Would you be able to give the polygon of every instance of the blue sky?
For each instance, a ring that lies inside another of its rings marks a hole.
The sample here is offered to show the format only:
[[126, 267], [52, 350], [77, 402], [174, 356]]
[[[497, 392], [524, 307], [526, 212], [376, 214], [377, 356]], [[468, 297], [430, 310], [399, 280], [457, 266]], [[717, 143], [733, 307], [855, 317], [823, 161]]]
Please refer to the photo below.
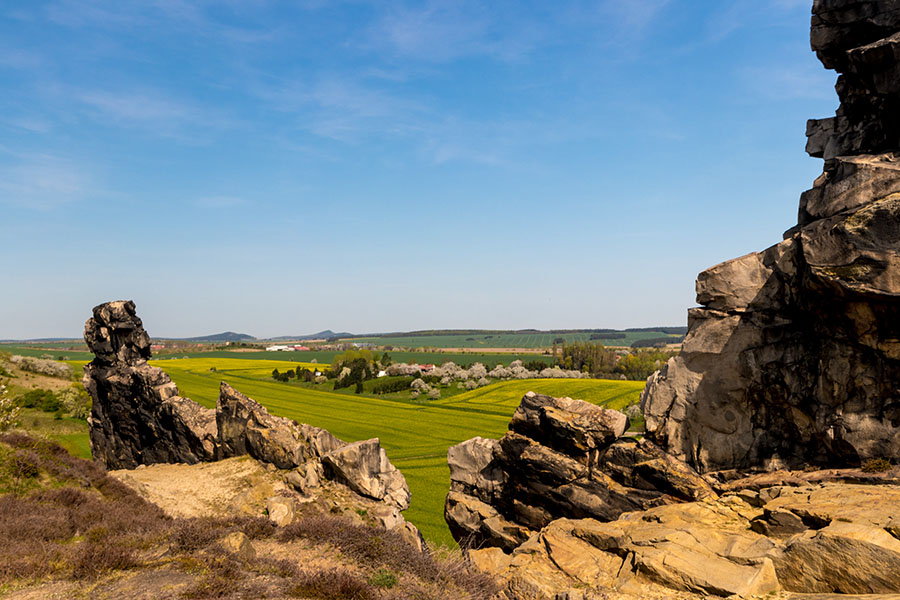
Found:
[[821, 171], [821, 162], [804, 154], [805, 119], [831, 116], [835, 110], [834, 74], [823, 69], [808, 48], [810, 0], [619, 0], [540, 2], [414, 2], [229, 0], [35, 1], [0, 6], [0, 315], [0, 338], [78, 336], [92, 306], [109, 299], [132, 298], [152, 335], [188, 337], [230, 329], [261, 336], [309, 333], [327, 328], [359, 332], [444, 328], [587, 328], [685, 324], [697, 272], [717, 262], [770, 246], [795, 222], [799, 195]]

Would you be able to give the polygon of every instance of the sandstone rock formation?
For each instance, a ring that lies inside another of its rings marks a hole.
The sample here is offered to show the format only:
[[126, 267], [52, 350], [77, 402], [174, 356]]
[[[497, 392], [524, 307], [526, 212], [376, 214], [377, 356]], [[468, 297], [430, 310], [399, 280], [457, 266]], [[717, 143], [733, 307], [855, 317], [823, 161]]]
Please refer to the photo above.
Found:
[[147, 363], [150, 356], [150, 339], [135, 312], [134, 302], [117, 300], [95, 307], [91, 318], [86, 322], [84, 339], [96, 358], [85, 367], [84, 386], [94, 399], [90, 419], [90, 434], [93, 457], [112, 469], [131, 468], [144, 464], [180, 462], [191, 464], [214, 459], [218, 448], [215, 410], [206, 409], [179, 394], [177, 387], [162, 370]]
[[617, 411], [601, 408], [582, 401], [527, 393], [511, 420], [509, 432], [500, 441], [474, 438], [449, 449], [448, 458], [451, 474], [451, 489], [445, 505], [445, 517], [455, 538], [463, 545], [474, 547], [496, 546], [508, 552], [524, 543], [532, 533], [563, 517], [575, 518], [590, 517], [606, 521], [615, 519], [625, 512], [642, 510], [668, 503], [694, 500], [715, 495], [709, 484], [689, 467], [669, 457], [650, 442], [621, 438], [627, 427], [627, 417]]
[[504, 580], [507, 599], [692, 598], [720, 596], [799, 598], [811, 592], [832, 594], [821, 599], [850, 594], [900, 594], [900, 466], [883, 473], [867, 473], [859, 469], [755, 473], [719, 472], [716, 477], [704, 477], [648, 441], [621, 437], [628, 424], [623, 414], [567, 398], [559, 399], [528, 393], [513, 416], [509, 432], [501, 441], [475, 438], [448, 449], [452, 485], [444, 510], [451, 531], [466, 549], [471, 564]]
[[[723, 495], [689, 503], [660, 505], [647, 510], [625, 513], [609, 523], [594, 519], [556, 519], [508, 554], [495, 547], [468, 550], [471, 563], [506, 580], [508, 597], [557, 598], [685, 598], [720, 596], [839, 599], [851, 594], [882, 594], [871, 598], [893, 598], [900, 593], [900, 545], [896, 507], [900, 496], [899, 485], [865, 485], [845, 483], [861, 473], [857, 471], [818, 473], [818, 483], [801, 482], [808, 474], [780, 472], [771, 476], [794, 484], [757, 487], [756, 478], [735, 481], [718, 489]], [[890, 476], [892, 480], [900, 474], [897, 468]]]
[[824, 65], [841, 73], [836, 87], [841, 103], [835, 117], [809, 122], [807, 152], [826, 161], [823, 173], [801, 197], [798, 224], [787, 232], [783, 241], [766, 250], [716, 265], [697, 276], [697, 300], [701, 307], [689, 310], [689, 329], [682, 352], [649, 380], [641, 401], [650, 439], [701, 472], [735, 468], [816, 465], [857, 465], [872, 458], [900, 459], [900, 244], [900, 5], [892, 0], [814, 0], [811, 45]]
[[[222, 381], [216, 410], [208, 409], [178, 395], [178, 388], [162, 370], [148, 364], [151, 343], [131, 301], [116, 301], [97, 306], [85, 327], [85, 339], [96, 358], [85, 368], [84, 385], [93, 398], [90, 429], [93, 456], [111, 469], [126, 469], [162, 463], [199, 463], [248, 455], [283, 472], [284, 482], [303, 497], [328, 495], [342, 498], [343, 506], [358, 503], [380, 526], [404, 530], [418, 547], [423, 543], [414, 526], [405, 522], [400, 512], [409, 506], [410, 492], [402, 473], [391, 464], [378, 438], [347, 444], [325, 430], [269, 414], [263, 406]], [[253, 485], [246, 493], [263, 494], [251, 506], [263, 507], [275, 490]], [[290, 507], [272, 499], [272, 508], [283, 522], [291, 512]]]

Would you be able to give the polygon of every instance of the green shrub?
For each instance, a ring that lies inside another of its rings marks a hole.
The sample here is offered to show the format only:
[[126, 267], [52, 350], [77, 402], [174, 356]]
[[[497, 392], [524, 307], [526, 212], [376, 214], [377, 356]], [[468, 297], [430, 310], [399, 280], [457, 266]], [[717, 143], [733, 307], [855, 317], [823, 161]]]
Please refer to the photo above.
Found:
[[871, 459], [863, 464], [861, 468], [863, 472], [874, 473], [886, 472], [892, 469], [891, 463], [887, 460], [883, 458], [878, 458], [876, 459]]
[[62, 404], [57, 396], [52, 391], [44, 389], [33, 389], [25, 393], [21, 398], [20, 403], [27, 408], [37, 408], [46, 412], [55, 412], [61, 408]]
[[387, 589], [394, 587], [397, 583], [397, 578], [390, 570], [381, 567], [376, 573], [369, 577], [368, 582], [371, 585], [378, 588]]
[[404, 391], [410, 389], [414, 377], [403, 377], [401, 378], [385, 378], [387, 379], [375, 383], [372, 388], [372, 392], [375, 394], [385, 394]]

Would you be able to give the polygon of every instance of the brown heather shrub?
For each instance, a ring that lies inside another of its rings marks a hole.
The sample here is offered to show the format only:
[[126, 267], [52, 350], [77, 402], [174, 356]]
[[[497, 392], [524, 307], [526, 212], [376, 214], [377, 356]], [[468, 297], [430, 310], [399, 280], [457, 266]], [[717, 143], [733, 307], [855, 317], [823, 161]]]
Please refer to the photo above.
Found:
[[121, 570], [131, 568], [138, 564], [131, 549], [121, 544], [113, 544], [106, 541], [86, 541], [77, 545], [77, 549], [73, 552], [72, 563], [72, 577], [77, 580], [94, 579], [113, 570]]
[[365, 580], [355, 576], [346, 571], [335, 569], [328, 570], [311, 570], [302, 572], [285, 586], [284, 592], [292, 597], [321, 600], [375, 600], [379, 598], [379, 594], [376, 588], [368, 584]]
[[[0, 585], [14, 580], [31, 578], [59, 572], [63, 568], [71, 568], [70, 575], [77, 579], [91, 579], [108, 571], [129, 568], [135, 564], [134, 549], [158, 537], [172, 522], [160, 509], [139, 497], [128, 488], [105, 476], [103, 469], [87, 461], [72, 457], [55, 444], [17, 433], [0, 435], [0, 441], [15, 449], [6, 456], [20, 457], [38, 472], [33, 476], [47, 486], [73, 482], [82, 487], [63, 487], [36, 490], [27, 495], [0, 495], [0, 553]], [[76, 535], [85, 535], [85, 541], [77, 541]]]
[[283, 528], [278, 535], [278, 540], [285, 541], [302, 538], [318, 543], [327, 543], [337, 548], [344, 554], [369, 567], [384, 567], [396, 573], [409, 573], [424, 581], [434, 583], [444, 588], [448, 584], [468, 593], [472, 599], [488, 598], [498, 591], [495, 581], [486, 574], [469, 572], [461, 558], [457, 556], [439, 560], [435, 555], [418, 551], [397, 532], [354, 524], [345, 519], [322, 515], [303, 518]]
[[298, 577], [301, 572], [296, 563], [287, 559], [279, 559], [267, 557], [259, 557], [249, 562], [248, 567], [253, 571], [261, 575], [273, 575], [284, 579]]
[[190, 553], [206, 547], [221, 536], [225, 527], [223, 519], [207, 518], [189, 518], [187, 519], [180, 519], [176, 521], [168, 536], [173, 551]]
[[193, 585], [182, 593], [183, 598], [243, 598], [255, 600], [266, 596], [265, 586], [261, 583], [253, 580], [252, 575], [256, 560], [244, 561], [213, 546], [198, 557], [203, 570], [202, 574], [198, 577]]
[[273, 537], [278, 531], [278, 526], [266, 517], [236, 517], [231, 520], [234, 527], [241, 531], [251, 539], [263, 539]]
[[283, 541], [304, 538], [314, 542], [330, 544], [338, 548], [345, 554], [367, 565], [382, 566], [399, 571], [410, 572], [423, 579], [432, 581], [440, 577], [440, 568], [428, 554], [419, 552], [396, 532], [351, 523], [346, 519], [328, 516], [304, 517], [279, 531], [279, 539]]

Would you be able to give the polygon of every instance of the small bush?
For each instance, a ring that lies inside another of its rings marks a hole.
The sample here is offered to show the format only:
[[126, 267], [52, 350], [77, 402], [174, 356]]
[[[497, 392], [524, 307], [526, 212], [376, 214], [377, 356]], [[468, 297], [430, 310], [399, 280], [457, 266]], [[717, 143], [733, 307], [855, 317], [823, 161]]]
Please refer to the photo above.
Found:
[[26, 408], [37, 408], [45, 411], [45, 406], [52, 407], [52, 410], [48, 410], [47, 412], [55, 411], [58, 407], [56, 404], [58, 401], [52, 391], [43, 389], [33, 389], [26, 392], [20, 399], [20, 404]]
[[89, 540], [79, 545], [72, 567], [72, 575], [74, 579], [93, 579], [102, 574], [115, 570], [120, 570], [133, 567], [138, 564], [131, 549], [126, 546], [122, 542], [116, 543], [111, 543], [107, 540], [99, 542]]
[[169, 537], [173, 550], [177, 552], [193, 552], [209, 545], [221, 535], [222, 531], [221, 524], [214, 519], [197, 518], [179, 520], [177, 524], [170, 533]]
[[300, 598], [313, 598], [321, 600], [374, 600], [379, 597], [377, 590], [363, 580], [345, 571], [334, 569], [301, 572], [286, 588], [285, 592], [288, 596]]
[[863, 472], [870, 473], [877, 473], [889, 471], [893, 468], [890, 462], [883, 458], [869, 459], [861, 468]]
[[372, 392], [375, 394], [384, 394], [400, 392], [410, 389], [413, 378], [411, 377], [402, 377], [400, 378], [389, 378], [375, 383], [372, 388]]
[[378, 588], [387, 589], [394, 587], [397, 583], [397, 577], [390, 571], [381, 567], [376, 573], [369, 577], [368, 582], [371, 585]]

